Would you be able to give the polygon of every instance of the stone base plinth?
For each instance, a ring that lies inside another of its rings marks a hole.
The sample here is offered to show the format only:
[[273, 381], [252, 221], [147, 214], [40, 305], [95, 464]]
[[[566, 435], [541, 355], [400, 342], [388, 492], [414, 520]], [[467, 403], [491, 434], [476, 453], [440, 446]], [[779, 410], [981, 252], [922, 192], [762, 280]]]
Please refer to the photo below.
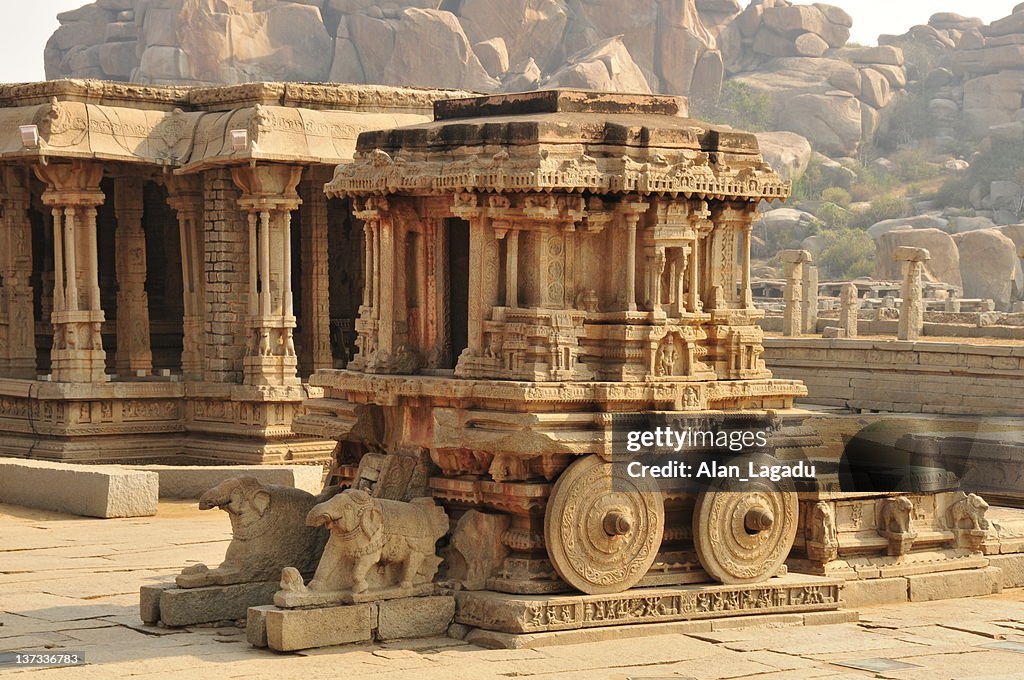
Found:
[[[745, 616], [721, 619], [656, 623], [640, 626], [624, 625], [563, 631], [557, 631], [523, 634], [516, 634], [478, 629], [469, 629], [463, 638], [466, 642], [478, 646], [495, 649], [516, 649], [549, 647], [608, 641], [618, 641], [656, 635], [696, 635], [739, 630], [747, 628], [783, 628], [851, 623], [858, 623], [860, 616], [857, 611], [840, 610], [808, 613]], [[799, 636], [800, 632], [794, 631], [793, 636]]]
[[255, 647], [266, 647], [278, 651], [292, 651], [376, 640], [383, 641], [444, 635], [452, 621], [455, 613], [455, 599], [449, 595], [405, 598], [376, 602], [305, 609], [284, 609], [273, 606], [262, 606], [249, 608], [246, 628], [248, 641]]
[[527, 633], [581, 629], [610, 626], [712, 619], [752, 615], [796, 613], [837, 610], [839, 606], [843, 580], [810, 576], [788, 575], [761, 583], [744, 585], [698, 585], [636, 589], [612, 595], [573, 595], [533, 596], [513, 595], [484, 591], [456, 593], [456, 622], [477, 628], [509, 633]]
[[170, 627], [178, 627], [229, 620], [233, 621], [246, 618], [249, 608], [272, 603], [274, 593], [281, 587], [277, 581], [263, 582], [193, 588], [181, 588], [164, 585], [142, 586], [140, 593], [140, 616], [146, 624], [159, 622]]
[[63, 383], [46, 380], [32, 381], [0, 378], [0, 456], [21, 457], [31, 450], [33, 458], [67, 462], [137, 462], [181, 457], [191, 461], [213, 461], [238, 464], [323, 463], [329, 461], [336, 443], [333, 439], [300, 436], [291, 431], [292, 420], [301, 407], [306, 391], [303, 387], [273, 388], [207, 383], [187, 383], [156, 377], [151, 379], [88, 383]]

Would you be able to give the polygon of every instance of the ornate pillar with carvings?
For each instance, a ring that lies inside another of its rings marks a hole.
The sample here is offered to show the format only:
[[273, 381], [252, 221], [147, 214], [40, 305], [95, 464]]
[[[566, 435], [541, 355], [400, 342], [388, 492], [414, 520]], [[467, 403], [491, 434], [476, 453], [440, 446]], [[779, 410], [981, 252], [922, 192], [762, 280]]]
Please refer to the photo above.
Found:
[[47, 185], [41, 200], [51, 211], [54, 230], [54, 302], [51, 317], [54, 327], [54, 339], [51, 355], [52, 379], [59, 382], [105, 382], [105, 353], [103, 349], [101, 331], [105, 317], [101, 307], [98, 273], [96, 209], [105, 199], [100, 187], [103, 171], [102, 164], [88, 161], [75, 161], [71, 163], [50, 163], [33, 167], [37, 177]]
[[624, 311], [637, 311], [638, 307], [636, 300], [637, 254], [637, 235], [638, 227], [641, 217], [651, 204], [643, 202], [637, 198], [625, 198], [620, 205], [620, 210], [623, 217], [626, 232], [625, 255], [625, 288], [624, 292], [625, 300]]
[[[750, 267], [751, 229], [757, 206], [753, 204], [724, 203], [714, 211], [715, 232], [714, 236], [716, 245], [715, 262], [720, 270], [720, 276], [714, 284], [721, 287], [724, 299], [729, 308], [748, 309], [753, 308]], [[737, 278], [740, 278], [740, 286], [737, 290]], [[737, 277], [737, 266], [742, 269]]]
[[244, 384], [282, 386], [299, 384], [293, 334], [297, 323], [294, 316], [291, 274], [291, 213], [302, 204], [296, 190], [303, 169], [299, 166], [268, 164], [253, 166], [241, 166], [232, 169], [233, 181], [243, 191], [238, 204], [248, 214], [250, 259], [249, 283], [251, 336], [244, 361]]
[[115, 246], [117, 289], [117, 343], [115, 366], [119, 375], [149, 375], [152, 371], [152, 354], [150, 340], [150, 322], [148, 298], [145, 288], [147, 273], [146, 250], [146, 240], [142, 225], [144, 208], [142, 179], [136, 176], [124, 176], [114, 179], [114, 199], [117, 224], [115, 235]]
[[187, 380], [203, 380], [203, 354], [202, 350], [204, 317], [204, 273], [203, 190], [201, 178], [196, 175], [173, 175], [167, 178], [168, 203], [177, 215], [181, 253], [183, 293], [183, 348], [181, 359], [183, 377]]
[[6, 351], [0, 358], [0, 373], [5, 376], [33, 380], [36, 376], [36, 357], [33, 292], [30, 280], [33, 265], [32, 256], [32, 232], [28, 212], [31, 198], [26, 168], [7, 166], [2, 169], [2, 234], [0, 244], [3, 248], [2, 265], [2, 286], [3, 304], [6, 311]]
[[302, 231], [300, 244], [303, 280], [301, 310], [302, 314], [301, 325], [303, 351], [299, 354], [310, 364], [302, 367], [306, 373], [312, 374], [318, 370], [332, 368], [333, 360], [330, 339], [330, 311], [328, 249], [328, 224], [327, 201], [322, 188], [328, 177], [303, 180], [302, 194], [306, 197], [301, 208], [301, 221]]

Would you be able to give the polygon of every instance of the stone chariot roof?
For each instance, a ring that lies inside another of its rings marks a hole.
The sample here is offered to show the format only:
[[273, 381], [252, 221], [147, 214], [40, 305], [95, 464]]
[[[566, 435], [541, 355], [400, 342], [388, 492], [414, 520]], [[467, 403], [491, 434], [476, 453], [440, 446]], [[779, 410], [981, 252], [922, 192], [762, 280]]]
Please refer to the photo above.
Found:
[[434, 105], [434, 121], [363, 133], [359, 137], [353, 163], [340, 165], [325, 191], [332, 196], [397, 193], [434, 194], [476, 190], [493, 191], [556, 191], [608, 193], [674, 194], [723, 199], [784, 199], [790, 194], [791, 184], [783, 181], [762, 158], [755, 135], [687, 118], [686, 99], [666, 96], [609, 94], [574, 90], [554, 90], [437, 101]]

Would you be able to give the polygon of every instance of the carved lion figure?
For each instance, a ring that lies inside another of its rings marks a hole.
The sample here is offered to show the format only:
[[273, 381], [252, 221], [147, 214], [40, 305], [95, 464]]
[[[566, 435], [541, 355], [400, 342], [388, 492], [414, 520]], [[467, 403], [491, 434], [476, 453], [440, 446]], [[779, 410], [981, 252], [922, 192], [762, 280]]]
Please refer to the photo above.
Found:
[[447, 533], [449, 526], [447, 514], [429, 498], [418, 498], [408, 503], [374, 498], [364, 491], [348, 490], [312, 508], [305, 521], [312, 526], [328, 526], [331, 535], [313, 579], [307, 588], [312, 591], [340, 591], [349, 588], [356, 594], [369, 590], [368, 575], [375, 565], [396, 565], [399, 569], [396, 585], [407, 590], [417, 583], [430, 583], [440, 563], [435, 554], [437, 541]]
[[263, 484], [254, 477], [239, 477], [227, 480], [202, 495], [198, 506], [203, 510], [220, 508], [229, 514], [233, 536], [221, 565], [212, 570], [202, 563], [186, 567], [176, 579], [177, 586], [187, 588], [276, 580], [285, 566], [293, 565], [305, 574], [311, 572], [317, 563], [329, 534], [323, 528], [306, 526], [306, 518], [312, 508], [324, 498], [290, 487]]

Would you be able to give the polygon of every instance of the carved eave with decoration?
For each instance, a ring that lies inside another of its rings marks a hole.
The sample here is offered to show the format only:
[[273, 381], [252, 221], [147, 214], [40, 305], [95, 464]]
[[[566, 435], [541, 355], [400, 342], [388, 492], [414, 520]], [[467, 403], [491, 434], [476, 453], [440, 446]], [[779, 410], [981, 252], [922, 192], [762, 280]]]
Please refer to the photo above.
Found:
[[[363, 131], [421, 123], [430, 118], [433, 101], [447, 96], [466, 96], [467, 92], [370, 86], [293, 83], [254, 83], [222, 87], [147, 86], [89, 80], [63, 80], [0, 86], [0, 161], [47, 162], [54, 160], [86, 159], [147, 164], [190, 173], [221, 165], [251, 164], [261, 161], [333, 166], [351, 161], [358, 135]], [[18, 128], [35, 124], [39, 143], [26, 146]], [[231, 131], [246, 130], [245, 145], [239, 148], [232, 144]]]
[[339, 166], [324, 191], [334, 197], [397, 193], [429, 195], [469, 192], [568, 192], [573, 193], [667, 195], [708, 200], [783, 200], [790, 195], [791, 183], [783, 181], [761, 157], [755, 135], [684, 118], [685, 102], [673, 108], [674, 97], [626, 95], [607, 95], [560, 90], [520, 95], [502, 95], [436, 103], [435, 122], [361, 134], [352, 163]]

